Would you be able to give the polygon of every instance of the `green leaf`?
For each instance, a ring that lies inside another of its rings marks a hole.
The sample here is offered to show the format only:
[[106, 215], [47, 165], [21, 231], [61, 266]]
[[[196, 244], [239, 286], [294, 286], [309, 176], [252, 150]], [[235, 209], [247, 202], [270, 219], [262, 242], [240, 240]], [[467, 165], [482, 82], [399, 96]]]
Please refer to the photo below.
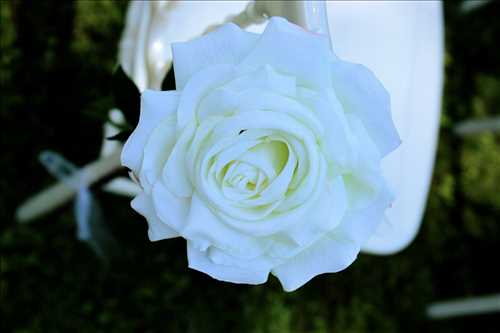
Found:
[[139, 119], [140, 109], [140, 92], [132, 80], [131, 80], [120, 65], [114, 73], [112, 80], [112, 93], [115, 101], [116, 107], [122, 111], [128, 123], [134, 128], [137, 124]]

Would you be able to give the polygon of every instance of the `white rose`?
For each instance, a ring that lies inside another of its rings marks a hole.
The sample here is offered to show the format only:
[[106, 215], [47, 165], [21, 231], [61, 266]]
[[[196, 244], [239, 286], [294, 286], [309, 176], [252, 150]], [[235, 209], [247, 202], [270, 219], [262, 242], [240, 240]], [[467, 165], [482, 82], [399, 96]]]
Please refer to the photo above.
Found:
[[362, 245], [381, 221], [392, 199], [381, 174], [380, 159], [396, 148], [400, 141], [391, 119], [389, 95], [370, 71], [364, 67], [339, 60], [331, 51], [326, 37], [310, 33], [282, 18], [272, 18], [262, 35], [245, 32], [233, 24], [227, 24], [215, 31], [192, 41], [172, 45], [177, 91], [147, 91], [143, 92], [139, 124], [124, 146], [121, 163], [131, 169], [144, 190], [132, 202], [132, 207], [147, 219], [151, 241], [181, 236], [186, 239], [189, 267], [204, 272], [217, 279], [237, 283], [260, 284], [266, 281], [270, 272], [277, 277], [288, 292], [296, 289], [318, 274], [341, 271], [354, 261]]

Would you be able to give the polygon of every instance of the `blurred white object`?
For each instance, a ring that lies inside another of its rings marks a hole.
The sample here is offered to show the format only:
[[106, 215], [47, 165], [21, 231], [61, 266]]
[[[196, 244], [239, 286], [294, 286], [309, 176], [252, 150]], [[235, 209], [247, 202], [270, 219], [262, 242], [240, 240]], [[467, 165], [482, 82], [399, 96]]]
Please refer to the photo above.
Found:
[[120, 45], [119, 60], [124, 69], [132, 78], [141, 92], [146, 89], [154, 89], [159, 90], [164, 77], [171, 65], [172, 61], [171, 43], [189, 40], [199, 36], [218, 25], [231, 21], [252, 31], [262, 32], [267, 17], [274, 16], [282, 16], [295, 23], [309, 30], [319, 33], [328, 34], [328, 25], [326, 20], [325, 3], [321, 1], [309, 1], [156, 1], [131, 1], [126, 18], [126, 24]]
[[427, 316], [432, 319], [446, 319], [454, 317], [474, 315], [487, 314], [496, 312], [500, 312], [500, 294], [494, 294], [490, 295], [466, 298], [444, 301], [431, 304], [427, 307]]
[[97, 256], [101, 259], [107, 262], [118, 253], [118, 246], [115, 239], [110, 232], [104, 221], [99, 204], [94, 198], [89, 188], [88, 180], [87, 169], [79, 169], [60, 155], [52, 151], [43, 151], [39, 157], [40, 161], [52, 176], [64, 183], [67, 187], [72, 188], [76, 191], [76, 197], [74, 205], [74, 213], [77, 226], [76, 231], [77, 239], [88, 244]]
[[467, 0], [463, 0], [460, 8], [463, 13], [466, 14], [473, 11], [478, 10], [493, 1], [491, 0], [473, 0], [475, 1]]
[[459, 135], [464, 136], [477, 134], [485, 132], [500, 132], [500, 116], [495, 116], [497, 117], [493, 117], [478, 119], [469, 119], [461, 122], [454, 126], [454, 132]]
[[35, 194], [19, 206], [16, 211], [16, 218], [19, 223], [27, 223], [34, 220], [43, 215], [57, 208], [63, 204], [71, 200], [77, 193], [77, 187], [69, 185], [76, 181], [89, 187], [94, 183], [105, 177], [111, 173], [121, 168], [120, 161], [120, 149], [111, 153], [80, 168], [79, 172], [71, 175], [73, 179], [61, 180], [57, 183]]

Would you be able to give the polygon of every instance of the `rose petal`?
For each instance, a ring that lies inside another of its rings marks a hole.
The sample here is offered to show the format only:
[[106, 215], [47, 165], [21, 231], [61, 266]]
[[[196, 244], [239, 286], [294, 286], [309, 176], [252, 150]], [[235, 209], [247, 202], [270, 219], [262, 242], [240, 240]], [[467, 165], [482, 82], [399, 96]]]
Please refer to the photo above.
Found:
[[145, 90], [141, 96], [141, 106], [139, 122], [132, 134], [125, 143], [121, 156], [121, 161], [123, 165], [138, 173], [142, 163], [144, 147], [153, 130], [161, 120], [170, 115], [175, 114], [178, 103], [178, 93], [174, 91], [159, 91]]
[[194, 246], [192, 242], [188, 241], [187, 246], [188, 262], [190, 268], [207, 274], [213, 278], [222, 281], [244, 284], [260, 284], [266, 282], [269, 274], [269, 269], [260, 269], [244, 268], [236, 266], [232, 266], [216, 264], [209, 259], [207, 251], [201, 251]]
[[364, 66], [343, 61], [333, 61], [331, 68], [334, 89], [346, 112], [352, 112], [361, 119], [370, 136], [375, 142], [383, 157], [398, 147], [401, 141], [393, 122], [391, 115], [391, 107], [389, 94], [380, 82], [371, 71]]
[[190, 123], [184, 130], [178, 139], [162, 171], [162, 179], [166, 187], [174, 194], [180, 197], [187, 198], [191, 196], [193, 189], [188, 172], [188, 168], [186, 165], [186, 156], [189, 145], [195, 132], [195, 123]]
[[227, 82], [235, 76], [235, 67], [231, 65], [214, 65], [194, 74], [191, 80], [186, 85], [181, 93], [177, 115], [178, 124], [177, 125], [178, 131], [183, 130], [188, 124], [197, 120], [197, 110], [204, 96], [205, 96], [210, 92]]
[[313, 110], [321, 123], [326, 127], [321, 138], [322, 148], [330, 165], [329, 174], [332, 178], [337, 174], [351, 166], [354, 162], [355, 151], [352, 145], [352, 132], [350, 129], [341, 104], [338, 100], [333, 91], [325, 93], [319, 93], [306, 89], [299, 89], [299, 99]]
[[238, 106], [239, 102], [239, 95], [235, 92], [228, 90], [223, 86], [209, 92], [206, 96], [201, 99], [197, 109], [197, 116], [200, 122], [204, 121], [206, 119], [211, 116], [229, 116], [234, 113]]
[[143, 193], [141, 193], [136, 197], [132, 200], [131, 204], [132, 208], [145, 217], [147, 221], [149, 226], [148, 234], [150, 241], [156, 241], [171, 238], [178, 237], [179, 235], [176, 231], [161, 221], [156, 214], [151, 197]]
[[341, 237], [336, 237], [332, 234], [329, 234], [300, 253], [286, 262], [272, 269], [272, 274], [276, 276], [280, 281], [285, 291], [293, 291], [300, 287], [317, 275], [325, 273], [334, 273], [342, 270], [349, 266], [356, 258], [361, 248], [354, 241]]
[[[245, 90], [259, 88], [261, 92], [268, 94], [276, 94], [294, 98], [296, 94], [296, 82], [295, 77], [284, 75], [275, 71], [272, 67], [266, 65], [258, 69], [249, 73], [235, 73], [236, 77], [235, 79], [224, 84], [221, 87], [208, 92], [201, 100], [198, 107], [197, 112], [198, 119], [201, 121], [211, 116], [229, 116], [237, 111], [240, 104], [243, 104], [241, 95]], [[261, 100], [262, 96], [253, 94], [252, 101]], [[281, 101], [296, 103], [291, 98]], [[280, 107], [286, 109], [286, 105], [280, 104]]]
[[275, 262], [271, 259], [265, 255], [252, 258], [239, 258], [232, 255], [232, 254], [213, 246], [212, 246], [207, 249], [207, 255], [210, 260], [214, 263], [220, 265], [233, 266], [245, 269], [255, 270], [262, 271], [266, 271], [269, 273], [272, 267], [275, 266]]
[[269, 203], [272, 201], [285, 196], [294, 172], [297, 162], [297, 158], [294, 152], [288, 152], [288, 158], [286, 163], [281, 171], [275, 179], [271, 181], [267, 188], [260, 193], [261, 197], [262, 203]]
[[284, 232], [297, 243], [303, 246], [307, 246], [316, 240], [320, 238], [320, 236], [333, 230], [336, 226], [340, 224], [347, 211], [347, 195], [342, 176], [337, 176], [335, 180], [326, 184], [324, 189], [316, 203], [311, 207], [305, 215], [304, 220], [293, 228]]
[[192, 198], [189, 214], [186, 221], [186, 224], [181, 233], [183, 237], [192, 241], [200, 250], [206, 250], [211, 244], [228, 252], [237, 257], [254, 258], [262, 254], [266, 247], [266, 241], [258, 238], [248, 236], [234, 229], [226, 224], [215, 215], [207, 206], [205, 202], [195, 193]]
[[155, 211], [162, 222], [178, 232], [179, 232], [184, 228], [185, 222], [189, 209], [189, 200], [176, 196], [167, 189], [161, 182], [157, 182], [153, 187], [152, 196]]
[[237, 78], [227, 83], [223, 88], [236, 92], [241, 92], [250, 88], [259, 88], [268, 92], [271, 92], [290, 97], [295, 97], [296, 93], [296, 77], [292, 75], [285, 75], [276, 71], [273, 67], [268, 64], [264, 64], [263, 66], [245, 73], [246, 70], [243, 66], [236, 69], [240, 71]]
[[390, 205], [393, 200], [393, 194], [384, 186], [379, 192], [378, 196], [373, 200], [371, 204], [362, 209], [354, 211], [349, 211], [342, 221], [342, 223], [333, 231], [336, 233], [340, 233], [354, 241], [361, 246], [365, 243], [369, 236], [373, 234], [378, 226], [383, 220], [385, 215], [385, 211]]
[[253, 46], [257, 40], [259, 35], [242, 30], [236, 25], [232, 23], [228, 23], [202, 37], [186, 42], [172, 43], [172, 49], [176, 84], [177, 90], [182, 90], [193, 75], [208, 67], [219, 64], [229, 64], [234, 65], [239, 63], [242, 57], [246, 55]]
[[350, 168], [356, 172], [361, 173], [377, 171], [378, 173], [380, 170], [380, 163], [382, 156], [376, 143], [370, 135], [366, 127], [360, 118], [355, 114], [346, 114], [347, 122], [351, 132], [356, 135], [351, 136], [350, 145], [355, 153], [355, 158], [350, 166]]
[[273, 111], [276, 113], [285, 114], [296, 119], [302, 124], [309, 128], [317, 138], [321, 137], [324, 132], [324, 128], [316, 116], [305, 106], [294, 99], [274, 93], [271, 93], [259, 87], [252, 87], [244, 91], [239, 95], [240, 109], [241, 113], [248, 112], [251, 114], [256, 112], [258, 110], [266, 110]]
[[176, 123], [175, 113], [163, 119], [152, 132], [144, 148], [142, 168], [139, 173], [139, 178], [144, 191], [149, 193], [153, 185], [160, 175], [164, 165], [168, 158], [172, 150], [175, 143]]
[[329, 71], [329, 63], [334, 57], [329, 47], [329, 41], [325, 36], [311, 33], [289, 22], [283, 18], [277, 17], [270, 18], [265, 30], [247, 57], [241, 62], [241, 66], [251, 68], [255, 68], [267, 64], [271, 66], [278, 71], [289, 75], [296, 76], [298, 85], [303, 85], [320, 89], [323, 87], [331, 86], [331, 78], [327, 74]]

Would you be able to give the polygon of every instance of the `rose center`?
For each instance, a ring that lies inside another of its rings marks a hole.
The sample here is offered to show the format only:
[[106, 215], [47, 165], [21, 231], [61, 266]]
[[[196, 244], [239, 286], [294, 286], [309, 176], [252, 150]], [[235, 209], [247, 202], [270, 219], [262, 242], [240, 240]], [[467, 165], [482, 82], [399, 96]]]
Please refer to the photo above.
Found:
[[247, 198], [258, 197], [261, 192], [265, 190], [270, 183], [280, 174], [288, 159], [288, 148], [286, 144], [280, 141], [270, 139], [266, 137], [261, 139], [261, 143], [256, 145], [240, 156], [226, 165], [224, 169], [224, 173], [221, 186], [225, 189], [226, 195], [231, 199], [242, 199], [239, 195], [235, 197], [235, 192]]

